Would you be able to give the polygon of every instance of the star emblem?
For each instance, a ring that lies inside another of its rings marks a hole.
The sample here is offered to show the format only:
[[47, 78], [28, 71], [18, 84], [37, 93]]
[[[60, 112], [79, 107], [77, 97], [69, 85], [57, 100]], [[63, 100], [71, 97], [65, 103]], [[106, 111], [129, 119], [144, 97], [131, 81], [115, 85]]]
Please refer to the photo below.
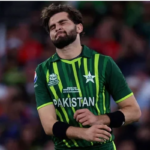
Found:
[[90, 81], [94, 83], [93, 77], [94, 78], [96, 77], [92, 75], [91, 75], [90, 71], [88, 75], [83, 75], [86, 79], [86, 83], [88, 83]]

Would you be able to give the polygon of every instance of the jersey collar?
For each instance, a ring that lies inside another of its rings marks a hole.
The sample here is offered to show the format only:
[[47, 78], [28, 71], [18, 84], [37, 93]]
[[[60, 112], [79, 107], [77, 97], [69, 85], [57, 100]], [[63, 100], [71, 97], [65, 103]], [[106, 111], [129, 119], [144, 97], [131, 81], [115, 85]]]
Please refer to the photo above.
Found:
[[[83, 49], [82, 50], [81, 57], [91, 58], [92, 56], [92, 50], [86, 46], [84, 45], [82, 45]], [[56, 52], [51, 58], [51, 62], [53, 62], [57, 61], [61, 59]]]

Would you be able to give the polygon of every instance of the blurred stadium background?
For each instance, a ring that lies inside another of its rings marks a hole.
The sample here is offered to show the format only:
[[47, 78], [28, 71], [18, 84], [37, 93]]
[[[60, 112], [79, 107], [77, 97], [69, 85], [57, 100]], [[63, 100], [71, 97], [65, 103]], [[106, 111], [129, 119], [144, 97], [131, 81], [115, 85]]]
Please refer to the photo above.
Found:
[[[36, 108], [33, 84], [34, 71], [37, 65], [55, 53], [55, 49], [50, 41], [49, 36], [41, 25], [40, 14], [42, 8], [53, 2], [11, 2], [0, 2], [0, 150], [53, 150], [53, 144], [51, 141], [51, 137], [45, 135], [40, 122], [39, 119]], [[83, 16], [85, 34], [81, 42], [103, 54], [111, 56], [116, 62], [125, 76], [130, 87], [133, 91], [142, 111], [142, 116], [140, 122], [114, 130], [115, 136], [116, 137], [115, 142], [118, 150], [150, 150], [150, 2], [91, 2], [76, 2], [54, 2], [57, 3], [68, 3], [80, 10]], [[116, 109], [116, 104], [112, 101], [112, 110]]]

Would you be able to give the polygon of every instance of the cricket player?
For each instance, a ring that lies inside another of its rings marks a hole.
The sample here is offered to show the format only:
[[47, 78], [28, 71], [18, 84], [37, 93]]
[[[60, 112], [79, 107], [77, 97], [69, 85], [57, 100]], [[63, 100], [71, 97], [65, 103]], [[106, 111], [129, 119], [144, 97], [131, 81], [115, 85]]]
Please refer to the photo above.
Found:
[[[80, 38], [83, 32], [83, 25], [81, 13], [73, 7], [66, 5], [56, 5], [52, 4], [42, 10], [42, 16], [43, 24], [49, 34], [50, 38], [56, 49], [56, 53], [42, 63], [38, 65], [35, 71], [34, 84], [37, 108], [42, 125], [46, 134], [51, 136], [55, 145], [55, 150], [110, 150], [115, 150], [114, 137], [112, 130], [114, 128], [118, 128], [125, 125], [138, 121], [141, 115], [140, 109], [132, 92], [129, 88], [120, 70], [113, 60], [108, 56], [100, 54], [86, 46], [81, 44]], [[110, 112], [110, 97], [111, 95], [118, 106], [118, 110], [115, 112]]]

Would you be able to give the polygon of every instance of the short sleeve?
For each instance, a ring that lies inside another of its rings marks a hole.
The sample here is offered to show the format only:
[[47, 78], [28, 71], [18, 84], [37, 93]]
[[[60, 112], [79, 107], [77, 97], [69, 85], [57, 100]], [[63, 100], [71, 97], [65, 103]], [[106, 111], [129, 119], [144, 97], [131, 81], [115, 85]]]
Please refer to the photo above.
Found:
[[122, 73], [117, 65], [113, 60], [111, 57], [107, 56], [107, 62], [105, 74], [106, 80], [106, 86], [109, 92], [112, 96], [116, 103], [118, 103], [124, 100], [132, 95], [133, 95], [133, 94], [129, 87], [128, 86], [126, 81]]
[[40, 108], [50, 104], [53, 104], [53, 102], [50, 96], [50, 94], [47, 88], [46, 79], [46, 75], [44, 75], [44, 71], [43, 71], [41, 66], [38, 66], [36, 69], [34, 77], [34, 88], [36, 101], [37, 107], [37, 109], [41, 109]]

